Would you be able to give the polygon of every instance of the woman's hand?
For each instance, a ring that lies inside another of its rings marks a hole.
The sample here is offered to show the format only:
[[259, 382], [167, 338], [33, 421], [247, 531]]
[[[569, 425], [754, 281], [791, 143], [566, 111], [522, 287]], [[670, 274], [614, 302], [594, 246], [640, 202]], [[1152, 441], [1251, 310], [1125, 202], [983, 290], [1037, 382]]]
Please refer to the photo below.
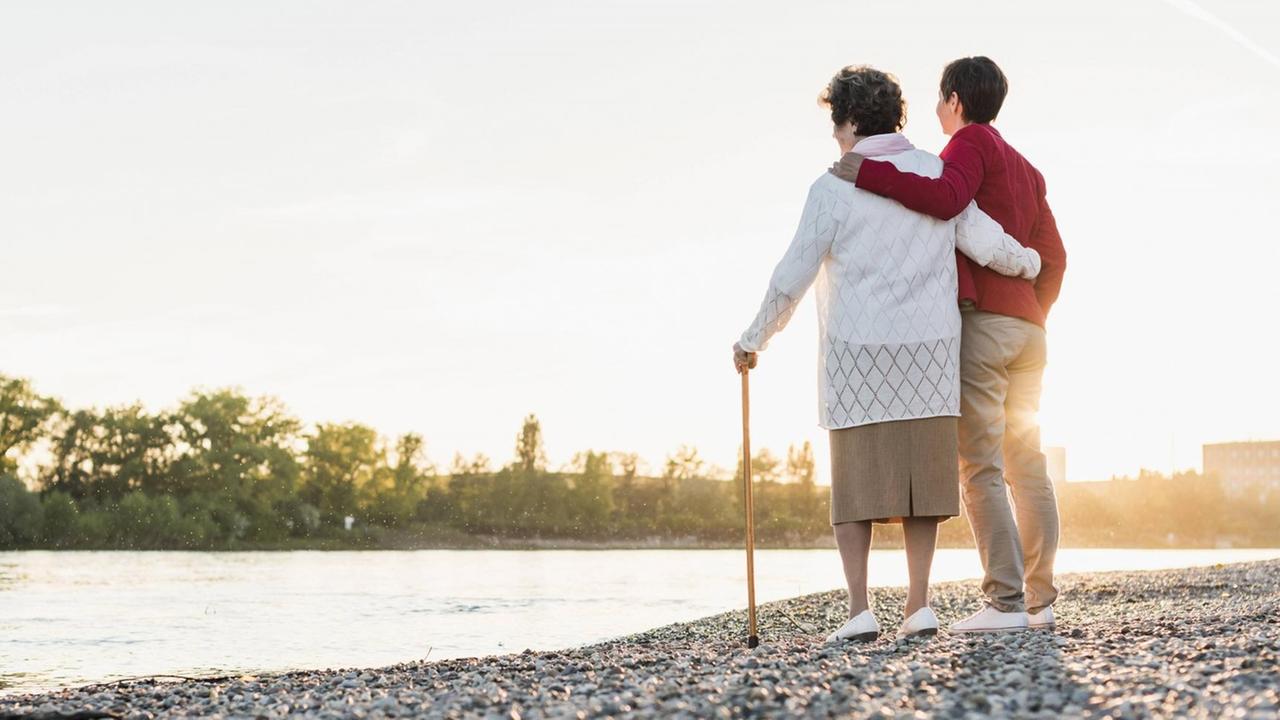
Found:
[[745, 372], [744, 370], [756, 367], [758, 354], [755, 352], [749, 352], [741, 348], [740, 344], [735, 343], [733, 347], [735, 370], [739, 373]]

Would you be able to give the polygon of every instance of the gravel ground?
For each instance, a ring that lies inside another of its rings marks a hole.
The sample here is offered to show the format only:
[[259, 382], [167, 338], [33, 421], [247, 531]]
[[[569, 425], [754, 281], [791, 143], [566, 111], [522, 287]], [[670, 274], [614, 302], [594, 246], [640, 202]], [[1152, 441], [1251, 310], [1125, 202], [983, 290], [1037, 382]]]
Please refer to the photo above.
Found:
[[[891, 633], [901, 619], [902, 589], [875, 590], [872, 601], [887, 637], [869, 645], [829, 646], [821, 638], [845, 619], [844, 593], [832, 591], [768, 604], [760, 608], [762, 645], [751, 651], [743, 646], [745, 611], [727, 613], [572, 650], [400, 664], [384, 668], [293, 672], [281, 675], [183, 682], [144, 681], [0, 698], [0, 717], [76, 717], [373, 718], [394, 717], [579, 718], [611, 716], [717, 718], [802, 716], [986, 718], [1130, 717], [1277, 718], [1280, 711], [1280, 560], [1171, 571], [1073, 575], [1062, 577], [1057, 631], [981, 636], [948, 636], [895, 643]], [[976, 582], [938, 585], [932, 605], [945, 624], [979, 607]]]

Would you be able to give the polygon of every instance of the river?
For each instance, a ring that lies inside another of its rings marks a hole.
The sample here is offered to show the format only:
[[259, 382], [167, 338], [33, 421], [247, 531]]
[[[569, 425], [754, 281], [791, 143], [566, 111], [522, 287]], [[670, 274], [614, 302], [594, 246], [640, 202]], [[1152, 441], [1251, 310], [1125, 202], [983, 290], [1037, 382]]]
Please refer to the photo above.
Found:
[[[721, 550], [427, 551], [201, 553], [197, 552], [0, 552], [0, 693], [35, 691], [149, 674], [221, 674], [306, 668], [376, 666], [425, 658], [437, 659], [573, 646], [745, 606], [745, 563], [742, 551]], [[761, 602], [840, 587], [844, 584], [835, 550], [760, 550], [756, 557], [757, 598]], [[1199, 550], [1063, 549], [1058, 556], [1059, 572], [1169, 568], [1280, 557], [1280, 550]], [[982, 572], [973, 550], [939, 550], [935, 563], [935, 582], [978, 577]], [[901, 550], [873, 550], [870, 573], [873, 585], [905, 585], [905, 561]]]

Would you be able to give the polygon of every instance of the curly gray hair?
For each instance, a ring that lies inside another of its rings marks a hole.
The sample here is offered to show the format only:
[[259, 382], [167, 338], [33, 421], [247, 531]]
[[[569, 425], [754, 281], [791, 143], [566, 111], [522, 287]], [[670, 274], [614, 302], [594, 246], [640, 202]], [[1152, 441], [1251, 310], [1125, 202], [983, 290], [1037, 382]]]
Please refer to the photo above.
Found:
[[906, 104], [896, 77], [868, 66], [850, 66], [843, 68], [834, 76], [818, 98], [820, 106], [830, 107], [832, 122], [838, 126], [851, 121], [858, 135], [866, 136], [898, 132], [906, 125]]

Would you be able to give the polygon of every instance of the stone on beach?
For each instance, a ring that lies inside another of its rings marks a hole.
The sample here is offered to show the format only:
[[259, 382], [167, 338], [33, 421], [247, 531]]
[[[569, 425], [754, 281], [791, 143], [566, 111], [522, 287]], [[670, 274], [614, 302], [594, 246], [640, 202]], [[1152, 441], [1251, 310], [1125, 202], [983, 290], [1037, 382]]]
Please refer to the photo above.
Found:
[[[1062, 577], [1058, 630], [984, 636], [950, 636], [894, 642], [891, 631], [877, 643], [828, 646], [821, 638], [845, 619], [844, 594], [834, 591], [764, 604], [759, 609], [761, 646], [745, 649], [745, 611], [730, 612], [575, 649], [401, 664], [384, 668], [304, 671], [205, 681], [143, 680], [0, 698], [0, 716], [84, 714], [128, 718], [222, 717], [227, 718], [427, 718], [746, 717], [1120, 717], [1275, 718], [1280, 708], [1280, 560], [1167, 571], [1072, 575]], [[945, 624], [979, 607], [977, 582], [939, 584], [932, 605]], [[886, 630], [901, 621], [902, 589], [873, 590], [873, 607]]]

